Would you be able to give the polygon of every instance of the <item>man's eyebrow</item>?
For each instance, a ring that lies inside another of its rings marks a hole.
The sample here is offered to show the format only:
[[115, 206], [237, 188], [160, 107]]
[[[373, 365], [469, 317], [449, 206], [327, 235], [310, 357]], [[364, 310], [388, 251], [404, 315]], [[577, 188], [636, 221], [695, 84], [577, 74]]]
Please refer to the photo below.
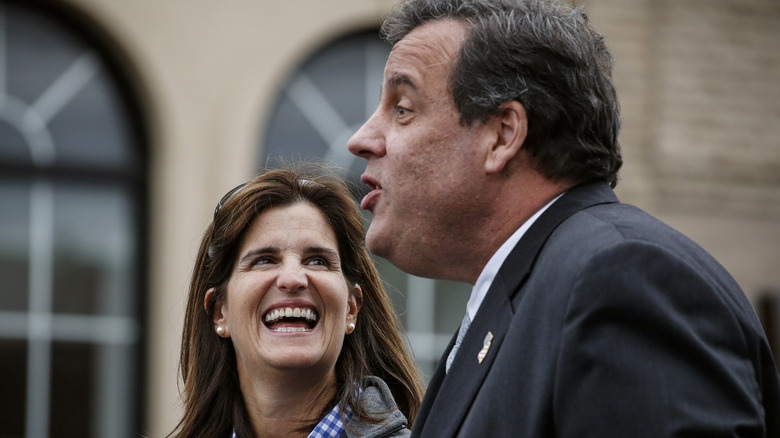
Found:
[[416, 85], [408, 75], [398, 73], [391, 76], [387, 79], [387, 84], [391, 87], [396, 88], [403, 85], [407, 86], [416, 92], [418, 89]]

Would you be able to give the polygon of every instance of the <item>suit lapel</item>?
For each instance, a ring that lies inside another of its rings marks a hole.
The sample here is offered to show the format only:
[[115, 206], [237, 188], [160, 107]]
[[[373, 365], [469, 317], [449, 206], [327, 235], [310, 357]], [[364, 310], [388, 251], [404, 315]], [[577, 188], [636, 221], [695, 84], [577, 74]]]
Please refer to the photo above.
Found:
[[553, 204], [532, 225], [509, 255], [498, 272], [490, 289], [489, 294], [495, 290], [499, 290], [506, 294], [511, 302], [520, 289], [522, 285], [530, 274], [534, 264], [546, 241], [559, 225], [575, 213], [598, 204], [612, 203], [619, 202], [611, 188], [605, 183], [589, 183], [572, 188]]
[[[504, 294], [493, 294], [495, 299], [486, 298], [465, 336], [456, 355], [449, 372], [445, 373], [445, 364], [451, 345], [442, 357], [432, 379], [424, 399], [413, 436], [436, 437], [455, 436], [457, 431], [490, 367], [504, 337], [512, 315]], [[477, 359], [488, 331], [492, 334], [491, 345], [481, 365]], [[487, 306], [483, 311], [483, 306]]]
[[[435, 370], [428, 384], [419, 410], [415, 420], [415, 425], [424, 425], [431, 410], [433, 403], [437, 398], [438, 392], [446, 375], [444, 364], [449, 353], [453, 347], [457, 336], [457, 331], [453, 336], [448, 346], [440, 359], [439, 364]], [[420, 436], [421, 428], [415, 427], [412, 432], [412, 438]]]
[[[617, 198], [606, 183], [591, 183], [572, 188], [538, 218], [509, 255], [497, 274], [459, 349], [448, 374], [444, 370], [446, 358], [454, 342], [454, 336], [441, 359], [427, 389], [413, 432], [413, 437], [452, 436], [456, 435], [499, 350], [514, 313], [512, 301], [530, 274], [538, 254], [548, 238], [559, 224], [576, 212], [593, 205], [617, 202]], [[478, 355], [489, 332], [493, 339], [481, 364]]]

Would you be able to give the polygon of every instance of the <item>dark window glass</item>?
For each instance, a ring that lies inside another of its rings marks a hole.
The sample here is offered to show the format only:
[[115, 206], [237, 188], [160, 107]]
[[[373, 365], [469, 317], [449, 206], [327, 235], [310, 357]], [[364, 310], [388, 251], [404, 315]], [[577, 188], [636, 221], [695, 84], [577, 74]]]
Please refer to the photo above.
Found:
[[45, 9], [43, 3], [0, 0], [0, 280], [0, 376], [0, 437], [126, 437], [139, 436], [141, 381], [143, 275], [141, 222], [145, 207], [145, 190], [142, 133], [137, 104], [109, 52], [101, 46], [102, 37], [89, 33], [69, 11]]
[[0, 437], [23, 437], [25, 421], [24, 408], [26, 401], [27, 361], [28, 352], [26, 340], [12, 340], [0, 338], [0, 352], [2, 352], [2, 360], [0, 360], [0, 376], [3, 376], [2, 390], [0, 390]]

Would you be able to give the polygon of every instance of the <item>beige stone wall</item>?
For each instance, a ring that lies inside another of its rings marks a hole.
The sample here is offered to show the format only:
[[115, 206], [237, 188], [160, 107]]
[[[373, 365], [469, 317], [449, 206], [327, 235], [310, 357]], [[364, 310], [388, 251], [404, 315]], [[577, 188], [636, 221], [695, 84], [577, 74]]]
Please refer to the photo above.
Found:
[[[634, 203], [657, 215], [696, 240], [722, 261], [752, 298], [763, 287], [780, 285], [780, 58], [780, 3], [776, 0], [586, 0], [586, 8], [594, 24], [604, 33], [615, 57], [615, 76], [624, 116], [623, 144], [626, 162], [618, 192], [624, 201]], [[179, 418], [176, 362], [188, 278], [199, 236], [209, 220], [214, 202], [224, 191], [253, 174], [262, 121], [270, 114], [272, 98], [285, 78], [310, 51], [338, 35], [376, 24], [381, 14], [394, 3], [389, 0], [67, 0], [104, 30], [133, 70], [151, 129], [151, 179], [148, 392], [146, 403], [149, 436], [165, 436]]]
[[626, 163], [618, 191], [624, 201], [635, 203], [665, 220], [691, 237], [711, 252], [729, 269], [753, 300], [761, 290], [780, 284], [780, 85], [780, 3], [774, 0], [595, 0], [586, 2], [586, 8], [598, 28], [603, 31], [615, 57], [615, 78], [622, 106], [624, 125], [621, 141], [625, 152]]

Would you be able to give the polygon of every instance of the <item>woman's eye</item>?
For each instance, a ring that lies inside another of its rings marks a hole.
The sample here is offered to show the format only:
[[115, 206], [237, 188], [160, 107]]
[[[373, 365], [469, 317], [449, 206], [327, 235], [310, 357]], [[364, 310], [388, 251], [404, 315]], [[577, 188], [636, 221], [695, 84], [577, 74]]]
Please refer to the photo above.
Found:
[[262, 256], [257, 258], [253, 261], [253, 265], [267, 265], [272, 263], [273, 259], [270, 257], [264, 256]]
[[327, 260], [323, 257], [316, 256], [318, 257], [312, 257], [307, 260], [306, 260], [305, 264], [308, 266], [328, 266], [329, 264]]

